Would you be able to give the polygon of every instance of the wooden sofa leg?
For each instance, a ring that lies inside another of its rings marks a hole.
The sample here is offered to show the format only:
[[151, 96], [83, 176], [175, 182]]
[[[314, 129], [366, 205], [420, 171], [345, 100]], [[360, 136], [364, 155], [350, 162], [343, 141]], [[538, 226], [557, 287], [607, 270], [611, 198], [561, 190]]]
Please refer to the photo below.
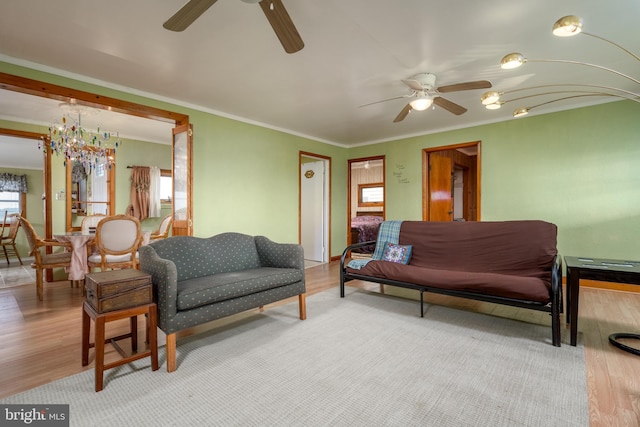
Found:
[[306, 295], [306, 293], [299, 294], [299, 303], [300, 319], [305, 321], [306, 317]]
[[167, 368], [167, 372], [171, 372], [175, 371], [177, 367], [176, 354], [176, 333], [166, 334], [166, 354]]

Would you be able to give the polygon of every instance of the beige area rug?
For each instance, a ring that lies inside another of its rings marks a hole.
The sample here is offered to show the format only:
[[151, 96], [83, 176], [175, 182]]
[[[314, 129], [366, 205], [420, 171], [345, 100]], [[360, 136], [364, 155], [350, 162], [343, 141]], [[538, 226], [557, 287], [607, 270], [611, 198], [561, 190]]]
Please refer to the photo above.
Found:
[[2, 400], [0, 404], [70, 404], [71, 426], [385, 426], [588, 426], [589, 420], [583, 345], [552, 347], [548, 327], [428, 304], [424, 318], [420, 318], [418, 302], [347, 288], [347, 298], [339, 299], [337, 288], [307, 298], [308, 320], [299, 321], [296, 302], [228, 321], [211, 331], [178, 341], [178, 370], [168, 375], [164, 361], [164, 349], [160, 349], [162, 368], [152, 373], [148, 359], [106, 371], [104, 391], [94, 393], [93, 369]]

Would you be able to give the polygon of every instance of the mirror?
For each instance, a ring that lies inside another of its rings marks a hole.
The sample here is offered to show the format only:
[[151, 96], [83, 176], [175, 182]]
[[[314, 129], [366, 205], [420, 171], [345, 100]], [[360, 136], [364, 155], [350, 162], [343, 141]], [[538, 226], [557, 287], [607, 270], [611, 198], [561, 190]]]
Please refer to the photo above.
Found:
[[[66, 166], [67, 177], [66, 192], [66, 228], [68, 232], [80, 230], [84, 217], [97, 214], [110, 215], [114, 214], [115, 194], [115, 162], [111, 166], [104, 158], [89, 170], [79, 162], [67, 161]], [[108, 156], [113, 158], [113, 152], [109, 150]]]

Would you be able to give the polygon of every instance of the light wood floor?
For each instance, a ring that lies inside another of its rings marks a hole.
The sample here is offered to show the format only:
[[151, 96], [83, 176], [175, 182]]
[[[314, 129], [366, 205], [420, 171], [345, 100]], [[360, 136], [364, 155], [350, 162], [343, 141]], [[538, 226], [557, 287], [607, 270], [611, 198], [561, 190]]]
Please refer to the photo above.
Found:
[[[93, 369], [92, 364], [82, 368], [80, 339], [82, 294], [79, 288], [70, 288], [68, 281], [45, 284], [44, 302], [37, 301], [35, 285], [12, 286], [18, 283], [14, 269], [0, 268], [0, 392], [0, 398], [88, 369]], [[583, 336], [586, 354], [586, 369], [591, 426], [640, 426], [640, 357], [622, 351], [608, 344], [608, 335], [615, 332], [640, 332], [640, 294], [611, 290], [596, 289], [582, 286], [580, 296], [579, 329]], [[544, 324], [549, 321], [547, 314], [468, 300], [429, 294], [427, 298], [429, 303], [441, 304]], [[306, 269], [308, 295], [337, 287], [339, 282], [339, 263], [331, 263]], [[125, 331], [127, 322], [112, 322], [107, 334], [116, 334]], [[378, 285], [353, 281], [349, 284], [378, 292]], [[164, 335], [159, 331], [159, 343], [164, 345]], [[160, 361], [164, 364], [164, 354], [160, 350]], [[106, 358], [115, 357], [116, 352], [112, 351]], [[198, 330], [190, 330], [186, 335]]]

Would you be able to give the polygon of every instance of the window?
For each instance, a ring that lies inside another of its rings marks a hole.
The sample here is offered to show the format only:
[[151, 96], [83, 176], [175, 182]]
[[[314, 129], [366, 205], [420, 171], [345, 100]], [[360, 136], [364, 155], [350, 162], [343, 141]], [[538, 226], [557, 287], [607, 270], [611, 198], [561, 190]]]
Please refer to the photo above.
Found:
[[26, 215], [24, 204], [25, 206], [26, 198], [24, 197], [24, 193], [14, 192], [0, 192], [0, 220], [4, 218], [5, 212], [6, 211], [8, 215], [14, 213], [22, 213], [23, 216]]
[[173, 185], [172, 180], [171, 171], [169, 170], [161, 169], [160, 186], [160, 199], [162, 203], [171, 203], [173, 189], [172, 186]]
[[382, 206], [384, 201], [384, 188], [382, 183], [372, 183], [368, 184], [358, 184], [358, 207], [371, 207]]
[[28, 190], [27, 181], [27, 175], [17, 175], [9, 173], [0, 173], [0, 215], [4, 218], [5, 212], [8, 214], [18, 213], [26, 217], [26, 194]]

